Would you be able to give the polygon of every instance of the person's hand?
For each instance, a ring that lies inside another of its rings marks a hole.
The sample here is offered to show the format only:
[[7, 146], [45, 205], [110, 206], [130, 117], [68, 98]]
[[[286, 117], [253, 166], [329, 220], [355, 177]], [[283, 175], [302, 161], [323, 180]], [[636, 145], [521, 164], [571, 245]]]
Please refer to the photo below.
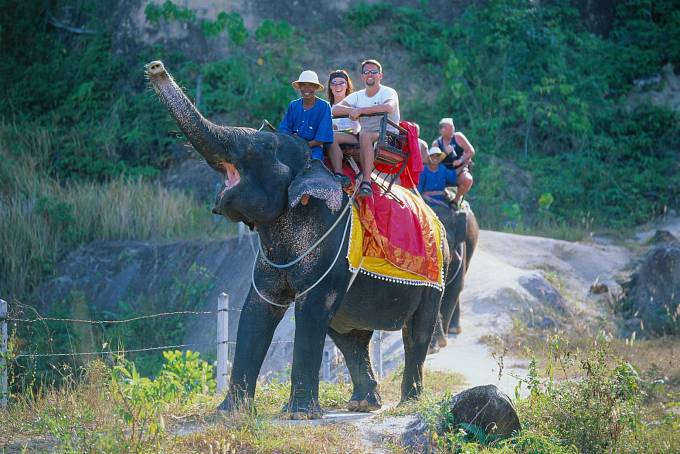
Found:
[[356, 121], [360, 117], [361, 113], [362, 113], [360, 108], [355, 108], [350, 111], [349, 115], [348, 115], [351, 120]]

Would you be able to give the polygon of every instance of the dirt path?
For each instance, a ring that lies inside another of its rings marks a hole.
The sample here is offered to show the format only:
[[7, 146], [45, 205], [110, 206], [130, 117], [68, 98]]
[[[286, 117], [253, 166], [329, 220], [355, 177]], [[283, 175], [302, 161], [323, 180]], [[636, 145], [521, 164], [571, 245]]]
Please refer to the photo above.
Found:
[[[461, 323], [463, 331], [460, 335], [449, 335], [449, 346], [427, 357], [426, 368], [461, 373], [466, 379], [468, 386], [495, 384], [513, 398], [518, 378], [526, 376], [526, 361], [506, 357], [502, 359], [502, 373], [499, 378], [500, 359], [493, 357], [489, 348], [479, 341], [485, 337], [503, 333], [512, 328], [513, 318], [523, 319], [538, 325], [556, 323], [547, 313], [569, 316], [596, 317], [601, 313], [600, 304], [588, 298], [588, 288], [597, 279], [613, 289], [619, 288], [614, 277], [629, 263], [631, 253], [624, 247], [591, 243], [579, 243], [488, 231], [482, 231], [478, 248], [472, 260], [461, 302]], [[387, 333], [384, 341], [393, 355], [388, 364], [395, 364], [402, 353], [400, 333]]]

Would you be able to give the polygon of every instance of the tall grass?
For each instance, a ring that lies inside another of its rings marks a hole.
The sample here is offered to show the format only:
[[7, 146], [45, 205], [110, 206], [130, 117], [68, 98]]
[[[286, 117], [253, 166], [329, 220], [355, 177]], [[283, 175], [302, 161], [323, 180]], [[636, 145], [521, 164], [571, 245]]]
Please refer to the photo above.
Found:
[[53, 142], [50, 131], [42, 127], [18, 127], [13, 124], [2, 123], [0, 127], [0, 277], [0, 295], [22, 298], [39, 280], [52, 271], [59, 258], [72, 247], [95, 240], [196, 238], [214, 229], [209, 210], [184, 193], [168, 190], [157, 182], [121, 176], [102, 183], [70, 181], [60, 182], [48, 174], [50, 150]]

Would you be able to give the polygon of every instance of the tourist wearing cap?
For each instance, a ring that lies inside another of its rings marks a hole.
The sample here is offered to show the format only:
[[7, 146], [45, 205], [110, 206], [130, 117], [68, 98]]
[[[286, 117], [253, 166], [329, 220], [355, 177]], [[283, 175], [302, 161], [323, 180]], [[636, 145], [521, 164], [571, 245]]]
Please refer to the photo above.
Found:
[[333, 142], [333, 130], [330, 104], [326, 101], [317, 97], [315, 93], [325, 88], [319, 82], [317, 74], [313, 71], [306, 70], [302, 72], [297, 80], [291, 83], [300, 92], [301, 98], [295, 100], [290, 103], [278, 130], [280, 132], [298, 136], [307, 141], [311, 150], [312, 159], [323, 160], [324, 156], [322, 148], [324, 144]]
[[428, 204], [441, 204], [446, 203], [445, 190], [448, 185], [455, 185], [457, 181], [457, 176], [455, 171], [440, 164], [445, 155], [438, 147], [433, 147], [428, 152], [429, 158], [429, 162], [420, 175], [418, 190]]
[[[333, 107], [333, 114], [338, 115], [349, 115], [350, 119], [355, 120], [359, 119], [361, 126], [361, 132], [359, 133], [360, 157], [362, 172], [362, 180], [358, 193], [359, 197], [372, 197], [371, 176], [374, 167], [374, 143], [378, 140], [381, 119], [379, 116], [371, 117], [361, 117], [362, 115], [378, 113], [387, 113], [389, 119], [399, 125], [399, 102], [397, 93], [394, 89], [380, 84], [383, 74], [381, 64], [375, 60], [366, 60], [361, 63], [362, 80], [366, 88], [350, 94], [344, 100]], [[389, 130], [395, 130], [390, 125]]]
[[475, 150], [463, 133], [455, 131], [454, 121], [450, 118], [442, 118], [439, 123], [440, 135], [432, 144], [433, 147], [437, 147], [446, 155], [442, 161], [442, 165], [448, 168], [456, 170], [458, 183], [454, 202], [455, 206], [459, 206], [465, 193], [467, 193], [473, 184], [473, 178], [470, 172], [471, 161], [475, 154]]

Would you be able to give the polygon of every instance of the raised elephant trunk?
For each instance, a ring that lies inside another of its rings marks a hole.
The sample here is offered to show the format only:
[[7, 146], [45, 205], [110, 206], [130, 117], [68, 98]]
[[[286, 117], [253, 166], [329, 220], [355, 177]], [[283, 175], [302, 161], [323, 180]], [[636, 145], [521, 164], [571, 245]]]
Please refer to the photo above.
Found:
[[162, 61], [154, 61], [146, 65], [146, 73], [155, 91], [168, 109], [182, 131], [194, 147], [206, 160], [209, 165], [219, 171], [226, 173], [226, 168], [232, 168], [237, 159], [236, 153], [233, 146], [234, 140], [234, 133], [233, 128], [216, 125], [203, 117], [165, 69]]

